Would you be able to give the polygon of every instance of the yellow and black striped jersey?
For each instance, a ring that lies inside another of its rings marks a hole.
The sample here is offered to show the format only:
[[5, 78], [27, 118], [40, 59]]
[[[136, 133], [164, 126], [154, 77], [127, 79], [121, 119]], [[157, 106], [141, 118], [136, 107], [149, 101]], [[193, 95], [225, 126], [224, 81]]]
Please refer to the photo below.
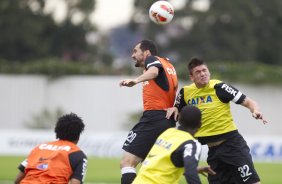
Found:
[[203, 88], [197, 88], [194, 83], [188, 86], [184, 86], [180, 91], [176, 99], [175, 106], [180, 111], [184, 106], [189, 105], [197, 106], [201, 110], [202, 114], [202, 125], [194, 137], [197, 137], [202, 144], [207, 144], [205, 143], [216, 141], [227, 138], [237, 132], [237, 128], [233, 120], [230, 108], [230, 100], [237, 104], [241, 104], [244, 100], [247, 97], [234, 87], [231, 86], [219, 80], [210, 80], [209, 84]]

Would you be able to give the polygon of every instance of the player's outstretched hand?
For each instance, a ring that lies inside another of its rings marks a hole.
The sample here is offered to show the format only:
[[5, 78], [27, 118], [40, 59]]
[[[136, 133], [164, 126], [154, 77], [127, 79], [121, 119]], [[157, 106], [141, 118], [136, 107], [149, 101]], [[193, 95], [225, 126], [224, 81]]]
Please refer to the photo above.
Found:
[[174, 115], [174, 119], [176, 122], [179, 114], [177, 107], [176, 109], [176, 107], [172, 107], [167, 109], [166, 118], [169, 119], [170, 119], [171, 116]]
[[121, 81], [120, 82], [119, 84], [121, 88], [123, 86], [131, 87], [137, 84], [138, 83], [137, 80], [133, 79], [125, 79]]
[[252, 114], [252, 116], [256, 119], [261, 119], [262, 120], [264, 124], [268, 123], [268, 121], [264, 119], [263, 114], [262, 113], [258, 111], [254, 111]]
[[207, 177], [209, 173], [211, 175], [216, 175], [216, 172], [209, 167], [211, 166], [206, 166], [204, 167], [198, 167], [197, 170], [199, 174], [201, 174], [206, 177]]

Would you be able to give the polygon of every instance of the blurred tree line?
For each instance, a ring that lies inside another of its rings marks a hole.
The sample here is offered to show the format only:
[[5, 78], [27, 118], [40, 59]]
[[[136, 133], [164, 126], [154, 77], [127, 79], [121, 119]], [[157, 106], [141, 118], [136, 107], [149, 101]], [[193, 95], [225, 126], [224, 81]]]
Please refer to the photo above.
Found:
[[[26, 62], [27, 61], [51, 57], [64, 58], [68, 60], [83, 60], [89, 57], [89, 53], [95, 53], [95, 48], [89, 46], [86, 41], [86, 34], [91, 31], [95, 30], [95, 28], [90, 22], [88, 17], [95, 7], [95, 0], [64, 0], [66, 7], [66, 14], [62, 21], [56, 22], [53, 17], [53, 11], [46, 11], [46, 0], [0, 0], [0, 57], [5, 60], [12, 61]], [[74, 21], [77, 16], [81, 17], [79, 21]]]
[[[166, 25], [156, 25], [149, 20], [148, 9], [155, 0], [149, 0], [143, 1], [135, 0], [133, 14], [129, 24], [120, 26], [126, 27], [127, 32], [120, 33], [116, 31], [111, 32], [98, 38], [100, 42], [92, 43], [87, 38], [90, 34], [98, 32], [97, 28], [91, 23], [89, 18], [95, 9], [95, 0], [62, 0], [66, 7], [65, 17], [59, 22], [54, 19], [53, 12], [46, 8], [48, 0], [0, 0], [0, 73], [36, 73], [56, 75], [75, 74], [133, 74], [131, 63], [127, 61], [132, 53], [128, 53], [128, 58], [118, 55], [120, 51], [113, 52], [112, 36], [122, 38], [127, 35], [126, 40], [117, 39], [116, 47], [120, 47], [124, 41], [146, 38], [156, 41], [159, 46], [160, 54], [170, 58], [175, 61], [180, 78], [187, 78], [186, 63], [193, 56], [198, 56], [205, 59], [209, 63], [217, 63], [210, 67], [216, 71], [216, 75], [236, 80], [248, 79], [252, 82], [264, 81], [268, 82], [275, 79], [276, 83], [281, 83], [282, 71], [282, 16], [282, 0], [276, 0], [267, 1], [261, 0], [238, 0], [234, 1], [218, 0], [182, 0], [183, 5], [175, 8], [175, 16], [172, 22]], [[196, 5], [204, 1], [209, 7], [203, 10]], [[118, 60], [124, 62], [119, 66], [114, 62]], [[131, 50], [133, 45], [123, 50]], [[241, 67], [244, 63], [245, 67]]]

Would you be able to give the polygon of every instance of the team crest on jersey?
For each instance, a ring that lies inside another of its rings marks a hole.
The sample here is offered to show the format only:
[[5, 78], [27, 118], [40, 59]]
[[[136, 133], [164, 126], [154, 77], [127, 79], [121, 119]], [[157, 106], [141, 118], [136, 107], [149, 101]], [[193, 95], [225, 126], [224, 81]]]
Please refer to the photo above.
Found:
[[188, 156], [192, 156], [193, 145], [191, 144], [187, 144], [183, 147], [185, 147], [184, 153], [184, 157]]
[[48, 168], [48, 164], [44, 163], [45, 164], [41, 164], [37, 165], [37, 169], [42, 170], [44, 170]]
[[211, 103], [212, 101], [212, 97], [210, 96], [205, 96], [201, 97], [198, 97], [190, 99], [189, 98], [187, 104], [190, 105], [197, 105], [205, 103]]

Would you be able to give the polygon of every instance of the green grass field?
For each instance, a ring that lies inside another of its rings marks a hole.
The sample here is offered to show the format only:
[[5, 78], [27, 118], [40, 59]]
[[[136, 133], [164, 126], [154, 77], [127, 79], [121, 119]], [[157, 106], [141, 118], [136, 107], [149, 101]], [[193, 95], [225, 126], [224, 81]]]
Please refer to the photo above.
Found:
[[[88, 161], [88, 168], [86, 180], [86, 183], [102, 184], [116, 184], [120, 183], [120, 179], [119, 160], [117, 159], [95, 158], [91, 157]], [[255, 163], [256, 168], [261, 178], [261, 184], [282, 184], [282, 163]], [[0, 184], [11, 184], [15, 177], [18, 172], [17, 167], [24, 157], [7, 156], [0, 156]], [[203, 184], [207, 184], [207, 179], [201, 176], [201, 181], [202, 179]], [[180, 183], [183, 184], [185, 183], [183, 177]], [[201, 163], [202, 166], [206, 163]]]

